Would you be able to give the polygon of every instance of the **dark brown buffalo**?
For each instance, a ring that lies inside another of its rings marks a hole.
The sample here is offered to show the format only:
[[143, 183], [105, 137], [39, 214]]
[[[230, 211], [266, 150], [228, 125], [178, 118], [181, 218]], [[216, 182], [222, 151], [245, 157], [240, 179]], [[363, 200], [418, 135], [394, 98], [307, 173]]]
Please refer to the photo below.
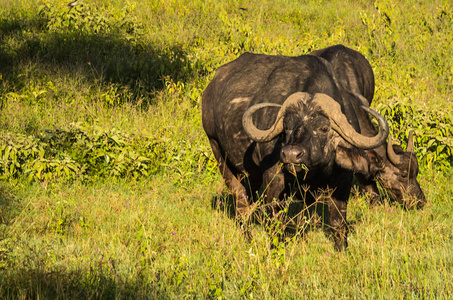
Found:
[[[296, 190], [295, 197], [303, 198], [295, 186], [308, 186], [313, 194], [323, 190], [331, 190], [331, 196], [328, 202], [329, 220], [337, 250], [347, 247], [347, 234], [346, 211], [352, 180], [353, 172], [370, 173], [369, 167], [373, 165], [365, 151], [381, 146], [386, 140], [388, 133], [388, 124], [382, 116], [368, 107], [363, 107], [359, 101], [351, 101], [349, 94], [343, 95], [341, 85], [337, 82], [332, 65], [322, 58], [309, 55], [294, 57], [260, 55], [245, 53], [235, 60], [219, 68], [214, 77], [204, 92], [202, 102], [202, 122], [223, 177], [236, 202], [236, 213], [241, 218], [247, 218], [249, 201], [263, 185], [266, 202], [271, 204]], [[360, 133], [361, 120], [369, 113], [379, 121], [379, 129], [375, 135], [367, 136]]]
[[[374, 149], [365, 151], [373, 164], [370, 168], [371, 173], [367, 174], [356, 174], [357, 178], [366, 191], [370, 193], [372, 203], [380, 200], [379, 191], [375, 182], [379, 181], [382, 187], [391, 200], [395, 201], [407, 207], [422, 207], [426, 202], [425, 197], [417, 180], [418, 169], [418, 162], [414, 151], [412, 134], [409, 134], [408, 148], [405, 152], [402, 147], [396, 145], [392, 145], [391, 136], [388, 142]], [[341, 45], [338, 45], [311, 52], [310, 54], [326, 59], [331, 65], [334, 71], [337, 81], [343, 90], [342, 94], [352, 94], [351, 99], [358, 99], [365, 105], [369, 107], [373, 99], [375, 86], [374, 74], [369, 63], [363, 55], [356, 51]], [[364, 114], [364, 118], [359, 118], [361, 134], [368, 136], [374, 136], [377, 132], [368, 116]]]
[[337, 82], [344, 90], [354, 95], [365, 105], [369, 107], [373, 99], [375, 88], [375, 77], [371, 66], [366, 58], [361, 53], [341, 45], [336, 45], [311, 52], [308, 54], [324, 58], [330, 63], [336, 76]]

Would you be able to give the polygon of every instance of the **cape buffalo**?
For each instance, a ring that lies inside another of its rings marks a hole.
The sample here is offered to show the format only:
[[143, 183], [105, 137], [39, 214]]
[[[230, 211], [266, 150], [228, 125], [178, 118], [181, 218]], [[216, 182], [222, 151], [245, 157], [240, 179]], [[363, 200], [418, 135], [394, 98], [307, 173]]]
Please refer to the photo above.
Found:
[[[422, 207], [426, 202], [425, 197], [417, 181], [418, 167], [418, 162], [414, 151], [412, 134], [410, 132], [407, 151], [404, 151], [402, 147], [396, 145], [392, 145], [392, 139], [380, 146], [370, 150], [365, 151], [373, 164], [370, 168], [370, 174], [356, 174], [357, 178], [366, 191], [370, 193], [371, 201], [375, 202], [379, 201], [380, 197], [376, 182], [377, 180], [391, 199], [400, 203], [407, 207]], [[363, 55], [356, 51], [341, 45], [337, 45], [311, 52], [310, 55], [314, 55], [326, 59], [331, 65], [341, 89], [344, 89], [342, 95], [349, 95], [350, 100], [358, 99], [365, 105], [369, 107], [373, 99], [375, 86], [373, 71], [369, 63]], [[377, 132], [367, 114], [361, 114], [362, 118], [359, 118], [361, 133], [367, 136], [374, 136]]]
[[[313, 195], [321, 189], [332, 191], [328, 204], [329, 220], [332, 230], [336, 251], [347, 247], [347, 236], [346, 211], [352, 180], [353, 172], [370, 173], [369, 167], [373, 165], [365, 150], [382, 146], [388, 135], [388, 124], [380, 114], [356, 101], [352, 101], [342, 94], [341, 86], [337, 81], [331, 65], [325, 59], [310, 55], [294, 57], [264, 55], [245, 53], [235, 60], [220, 67], [202, 95], [202, 122], [223, 177], [236, 202], [236, 214], [243, 219], [247, 213], [250, 199], [263, 186], [266, 202], [271, 203], [290, 193], [296, 184], [308, 186]], [[368, 113], [378, 119], [379, 129], [375, 135], [369, 136], [360, 133], [361, 118]], [[298, 193], [296, 188], [296, 197], [303, 197]]]

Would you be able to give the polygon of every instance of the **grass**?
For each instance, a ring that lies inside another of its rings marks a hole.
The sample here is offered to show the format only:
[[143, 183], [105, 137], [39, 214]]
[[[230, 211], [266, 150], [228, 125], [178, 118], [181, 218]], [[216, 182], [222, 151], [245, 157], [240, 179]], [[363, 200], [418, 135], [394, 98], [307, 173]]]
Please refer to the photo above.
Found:
[[[453, 60], [451, 32], [453, 9], [449, 1], [399, 1], [396, 5], [391, 1], [311, 1], [191, 1], [85, 1], [69, 11], [66, 1], [0, 1], [0, 135], [1, 141], [30, 136], [38, 140], [43, 132], [68, 132], [74, 122], [86, 130], [84, 144], [79, 139], [71, 147], [50, 149], [42, 161], [58, 162], [63, 156], [81, 165], [89, 161], [95, 168], [80, 175], [49, 169], [46, 177], [29, 179], [26, 175], [37, 171], [30, 157], [16, 161], [19, 167], [14, 173], [7, 173], [3, 167], [13, 162], [2, 149], [0, 192], [0, 298], [10, 299], [45, 298], [106, 299], [229, 298], [289, 299], [312, 298], [451, 298], [453, 288], [452, 182], [451, 98], [453, 94]], [[407, 127], [415, 127], [419, 135], [416, 146], [417, 154], [423, 156], [419, 180], [429, 202], [423, 210], [408, 211], [390, 202], [370, 207], [365, 196], [356, 189], [352, 191], [348, 212], [350, 225], [349, 250], [337, 254], [322, 225], [314, 221], [304, 236], [298, 233], [284, 243], [273, 242], [273, 223], [253, 224], [253, 240], [247, 241], [231, 216], [230, 199], [217, 169], [201, 126], [200, 95], [218, 67], [246, 51], [272, 54], [299, 55], [339, 42], [362, 52], [370, 62], [376, 75], [376, 95], [373, 106], [384, 109], [395, 133], [404, 141]], [[119, 175], [95, 172], [114, 168], [130, 152], [153, 153], [153, 171], [125, 171]], [[116, 134], [126, 142], [113, 145], [99, 142], [94, 136], [112, 137]], [[73, 150], [89, 144], [95, 145], [84, 153], [83, 160]], [[28, 153], [25, 145], [17, 142], [18, 153]], [[144, 147], [143, 141], [156, 142], [156, 148]], [[404, 106], [410, 107], [413, 118], [407, 119]]]
[[89, 185], [77, 183], [70, 186], [56, 186], [52, 188], [39, 184], [11, 187], [2, 183], [2, 205], [10, 205], [4, 232], [7, 238], [3, 240], [3, 292], [5, 297], [25, 294], [29, 297], [47, 297], [144, 298], [213, 297], [222, 295], [228, 298], [261, 296], [266, 298], [337, 297], [381, 297], [390, 293], [396, 296], [416, 298], [447, 298], [451, 296], [452, 237], [451, 230], [451, 187], [445, 187], [440, 197], [435, 190], [428, 193], [428, 199], [438, 199], [420, 211], [407, 211], [397, 206], [385, 204], [369, 208], [365, 198], [357, 194], [351, 199], [349, 216], [352, 232], [349, 240], [350, 246], [345, 253], [336, 253], [321, 229], [310, 230], [305, 237], [292, 240], [281, 249], [270, 249], [268, 236], [262, 226], [257, 225], [253, 227], [254, 239], [248, 243], [225, 211], [211, 208], [212, 199], [206, 199], [205, 194], [215, 195], [217, 189], [201, 184], [189, 190], [175, 188], [167, 176], [156, 176], [150, 181], [132, 182], [128, 181], [100, 182]]

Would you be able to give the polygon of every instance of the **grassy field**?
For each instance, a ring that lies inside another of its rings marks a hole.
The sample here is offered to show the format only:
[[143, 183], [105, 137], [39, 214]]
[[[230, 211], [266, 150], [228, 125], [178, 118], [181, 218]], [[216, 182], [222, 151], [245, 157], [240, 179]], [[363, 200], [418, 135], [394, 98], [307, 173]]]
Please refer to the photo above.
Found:
[[[453, 37], [453, 7], [448, 0], [421, 1], [333, 1], [164, 0], [130, 1], [108, 0], [84, 0], [70, 10], [67, 0], [0, 0], [0, 299], [179, 299], [186, 298], [307, 299], [311, 298], [408, 299], [430, 298], [445, 299], [453, 297], [453, 138]], [[406, 210], [387, 201], [372, 207], [357, 186], [352, 190], [348, 211], [350, 230], [348, 250], [340, 253], [334, 251], [320, 216], [298, 220], [299, 229], [284, 244], [273, 241], [275, 225], [259, 220], [252, 226], [253, 240], [246, 241], [232, 216], [231, 202], [202, 129], [200, 106], [202, 93], [217, 68], [246, 51], [269, 54], [298, 55], [335, 44], [342, 44], [362, 52], [370, 62], [376, 75], [376, 93], [372, 106], [382, 112], [390, 122], [392, 134], [404, 145], [410, 128], [416, 133], [415, 149], [420, 161], [420, 182], [429, 203], [421, 210]]]

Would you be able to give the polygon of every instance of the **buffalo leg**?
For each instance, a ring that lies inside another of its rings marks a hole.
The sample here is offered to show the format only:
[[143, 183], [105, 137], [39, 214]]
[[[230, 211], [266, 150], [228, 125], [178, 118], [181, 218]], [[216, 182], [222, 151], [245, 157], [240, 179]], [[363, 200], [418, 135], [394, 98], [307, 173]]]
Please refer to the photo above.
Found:
[[213, 139], [210, 139], [210, 143], [215, 157], [217, 161], [220, 171], [225, 182], [228, 188], [232, 194], [235, 200], [236, 204], [236, 216], [242, 219], [246, 219], [249, 217], [247, 216], [249, 205], [248, 198], [246, 188], [241, 183], [238, 179], [228, 167], [225, 159], [223, 156], [217, 141]]
[[355, 175], [361, 186], [369, 195], [370, 197], [370, 204], [374, 205], [380, 202], [380, 196], [379, 191], [376, 185], [376, 182], [369, 180], [368, 180], [362, 175], [357, 173], [356, 175]]
[[277, 215], [279, 211], [278, 212], [280, 201], [280, 196], [283, 191], [285, 187], [285, 180], [284, 175], [280, 168], [279, 164], [275, 164], [275, 165], [266, 171], [263, 176], [264, 192], [265, 203], [269, 208], [269, 212], [273, 216]]
[[334, 247], [336, 251], [340, 251], [346, 249], [348, 245], [347, 241], [348, 229], [346, 218], [347, 205], [347, 201], [338, 200], [333, 196], [329, 201], [329, 221], [331, 228], [333, 236], [334, 242]]
[[328, 200], [329, 220], [334, 241], [334, 247], [336, 251], [340, 251], [346, 249], [348, 245], [347, 238], [348, 233], [347, 214], [347, 207], [350, 191], [352, 184], [352, 174], [342, 173], [344, 174], [339, 175], [340, 181], [336, 183], [338, 184], [332, 185], [337, 187], [330, 196]]
[[282, 201], [281, 196], [285, 188], [285, 177], [283, 173], [280, 168], [278, 163], [272, 167], [265, 172], [263, 176], [264, 194], [265, 203], [267, 207], [267, 212], [270, 217], [267, 221], [271, 222], [269, 227], [267, 228], [271, 228], [270, 234], [272, 241], [270, 247], [273, 248], [277, 246], [274, 242], [274, 237], [278, 238], [279, 243], [284, 242], [285, 232], [287, 223], [286, 214], [278, 214], [282, 208]]

